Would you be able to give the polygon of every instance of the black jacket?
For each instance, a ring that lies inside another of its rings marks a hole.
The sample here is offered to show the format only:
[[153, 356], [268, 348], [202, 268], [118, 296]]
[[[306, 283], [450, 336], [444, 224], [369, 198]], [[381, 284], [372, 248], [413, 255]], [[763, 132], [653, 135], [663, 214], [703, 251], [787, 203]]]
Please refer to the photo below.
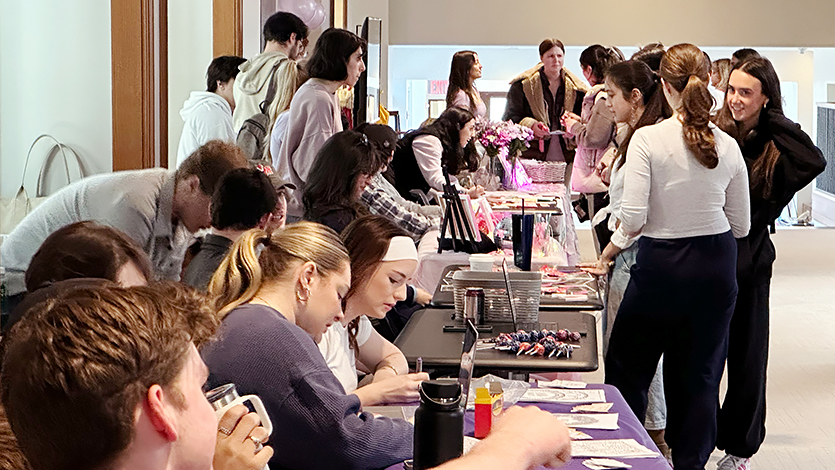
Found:
[[808, 135], [796, 124], [775, 110], [761, 112], [758, 126], [742, 139], [740, 147], [751, 177], [751, 169], [758, 158], [762, 158], [764, 150], [770, 140], [781, 153], [774, 170], [771, 193], [766, 197], [762, 184], [752, 185], [751, 196], [751, 227], [748, 236], [739, 240], [738, 277], [740, 282], [757, 282], [766, 281], [771, 278], [772, 265], [776, 255], [768, 233], [768, 226], [779, 217], [783, 209], [791, 200], [797, 192], [809, 184], [824, 170], [826, 163], [821, 151], [816, 147]]

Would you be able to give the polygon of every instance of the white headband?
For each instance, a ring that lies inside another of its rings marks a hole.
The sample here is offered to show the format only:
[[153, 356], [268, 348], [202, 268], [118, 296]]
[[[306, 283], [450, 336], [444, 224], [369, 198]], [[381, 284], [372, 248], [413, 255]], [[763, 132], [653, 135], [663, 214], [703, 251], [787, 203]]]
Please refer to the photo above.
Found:
[[414, 242], [410, 237], [404, 236], [395, 236], [390, 241], [388, 249], [381, 261], [418, 260], [416, 248]]

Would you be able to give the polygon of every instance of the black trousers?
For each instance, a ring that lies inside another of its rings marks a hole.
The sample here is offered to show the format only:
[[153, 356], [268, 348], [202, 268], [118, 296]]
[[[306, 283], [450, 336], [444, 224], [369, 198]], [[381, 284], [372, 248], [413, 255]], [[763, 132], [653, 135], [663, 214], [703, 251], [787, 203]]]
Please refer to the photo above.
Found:
[[765, 438], [766, 398], [766, 375], [769, 339], [769, 307], [770, 279], [758, 282], [740, 283], [736, 306], [730, 326], [729, 345], [727, 361], [728, 375], [728, 387], [722, 407], [718, 414], [718, 427], [717, 448], [737, 457], [751, 457], [757, 452]]
[[736, 268], [737, 250], [736, 242], [730, 232], [717, 235], [668, 240], [640, 238], [636, 262], [613, 327], [605, 363], [606, 371], [605, 382], [617, 387], [641, 422], [646, 418], [647, 392], [662, 352], [664, 356], [664, 382], [668, 416], [665, 438], [672, 449], [674, 466], [678, 470], [703, 469], [715, 445], [719, 386], [727, 353], [728, 332], [737, 294]]

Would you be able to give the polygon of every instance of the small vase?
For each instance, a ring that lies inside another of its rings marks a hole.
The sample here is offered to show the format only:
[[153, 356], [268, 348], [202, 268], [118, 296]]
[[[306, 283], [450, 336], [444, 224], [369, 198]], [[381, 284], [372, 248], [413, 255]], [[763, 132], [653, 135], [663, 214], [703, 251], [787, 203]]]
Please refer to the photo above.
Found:
[[495, 191], [501, 189], [501, 183], [504, 172], [502, 166], [498, 161], [497, 156], [490, 156], [488, 163], [488, 181], [484, 188], [488, 191]]

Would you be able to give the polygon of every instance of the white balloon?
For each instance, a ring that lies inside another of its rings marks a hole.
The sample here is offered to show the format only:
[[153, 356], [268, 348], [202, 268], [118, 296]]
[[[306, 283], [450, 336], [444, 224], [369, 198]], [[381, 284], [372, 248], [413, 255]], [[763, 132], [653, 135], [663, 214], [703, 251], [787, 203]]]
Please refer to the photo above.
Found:
[[314, 0], [295, 0], [291, 12], [295, 14], [310, 27], [310, 22], [313, 18], [316, 12], [316, 8], [321, 5]]
[[320, 27], [325, 22], [326, 18], [326, 14], [321, 4], [317, 4], [316, 10], [315, 10], [313, 18], [307, 24], [310, 29], [315, 29]]

